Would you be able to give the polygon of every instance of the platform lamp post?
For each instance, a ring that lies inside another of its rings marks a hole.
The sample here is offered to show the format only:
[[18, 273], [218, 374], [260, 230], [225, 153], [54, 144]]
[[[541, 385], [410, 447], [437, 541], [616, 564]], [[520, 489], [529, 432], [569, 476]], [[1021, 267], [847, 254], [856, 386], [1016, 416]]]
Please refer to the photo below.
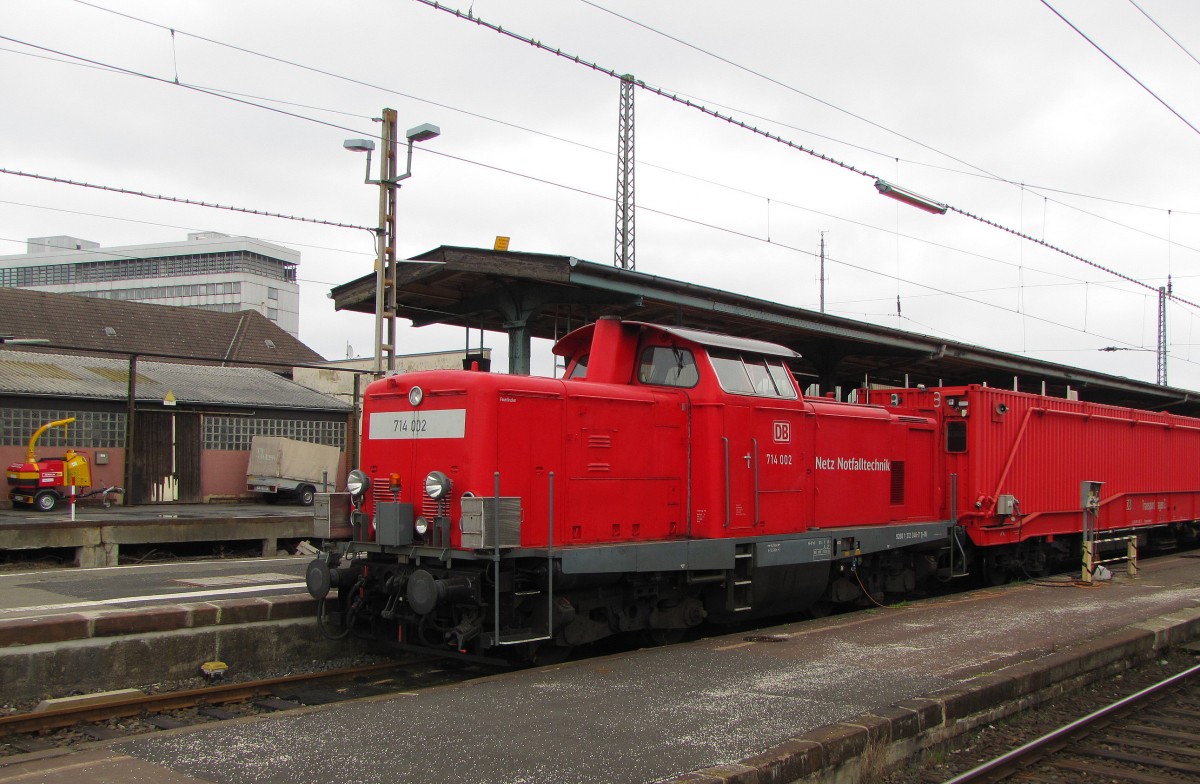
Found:
[[406, 171], [398, 173], [397, 128], [397, 112], [392, 109], [384, 109], [382, 118], [383, 128], [381, 136], [382, 150], [378, 179], [371, 179], [371, 158], [375, 145], [372, 139], [347, 139], [342, 146], [348, 150], [367, 153], [365, 183], [380, 186], [378, 227], [374, 230], [377, 236], [375, 330], [375, 352], [374, 373], [380, 375], [385, 371], [384, 354], [387, 355], [386, 368], [387, 372], [395, 372], [396, 342], [396, 200], [401, 181], [410, 177], [414, 142], [423, 142], [441, 135], [438, 126], [426, 123], [406, 131], [407, 145]]

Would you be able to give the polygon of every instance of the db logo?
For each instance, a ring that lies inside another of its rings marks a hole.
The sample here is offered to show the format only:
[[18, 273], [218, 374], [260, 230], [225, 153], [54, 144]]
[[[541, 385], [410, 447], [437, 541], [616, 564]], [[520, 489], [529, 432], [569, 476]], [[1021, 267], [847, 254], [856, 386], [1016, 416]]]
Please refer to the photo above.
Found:
[[775, 443], [791, 443], [791, 423], [786, 421], [775, 421], [773, 424], [773, 439]]

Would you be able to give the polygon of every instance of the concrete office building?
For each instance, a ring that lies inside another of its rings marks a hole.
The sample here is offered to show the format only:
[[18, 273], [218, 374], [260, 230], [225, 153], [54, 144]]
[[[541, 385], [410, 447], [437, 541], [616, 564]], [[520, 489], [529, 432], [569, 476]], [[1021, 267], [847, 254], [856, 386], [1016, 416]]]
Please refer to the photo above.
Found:
[[301, 254], [285, 247], [247, 237], [233, 237], [215, 232], [189, 233], [187, 241], [101, 248], [98, 243], [69, 236], [30, 238], [25, 254], [0, 256], [0, 287], [19, 288], [107, 299], [189, 307], [222, 312], [256, 310], [293, 336], [299, 335], [299, 289], [295, 274]]

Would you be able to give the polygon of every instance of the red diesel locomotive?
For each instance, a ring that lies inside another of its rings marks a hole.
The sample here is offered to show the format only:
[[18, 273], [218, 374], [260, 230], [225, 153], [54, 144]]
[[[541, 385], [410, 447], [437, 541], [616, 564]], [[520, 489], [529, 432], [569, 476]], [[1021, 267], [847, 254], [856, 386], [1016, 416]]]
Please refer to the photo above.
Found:
[[603, 318], [560, 339], [553, 351], [568, 360], [562, 380], [457, 370], [417, 372], [376, 380], [364, 393], [361, 464], [350, 476], [352, 541], [310, 563], [306, 578], [327, 635], [361, 634], [403, 646], [454, 655], [520, 662], [622, 632], [640, 631], [656, 642], [670, 641], [692, 626], [906, 593], [924, 581], [982, 571], [997, 579], [1023, 570], [1037, 574], [1080, 551], [1080, 481], [1104, 481], [1099, 517], [1102, 528], [1134, 528], [1163, 539], [1195, 536], [1200, 510], [1200, 420], [975, 387], [874, 391], [865, 405], [802, 397], [786, 363], [800, 355], [777, 344], [680, 328]]

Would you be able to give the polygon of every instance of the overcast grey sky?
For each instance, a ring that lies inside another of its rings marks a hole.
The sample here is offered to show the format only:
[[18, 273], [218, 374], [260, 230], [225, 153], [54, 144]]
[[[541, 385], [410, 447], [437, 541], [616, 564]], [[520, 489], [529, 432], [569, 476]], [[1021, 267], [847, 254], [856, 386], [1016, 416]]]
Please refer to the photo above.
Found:
[[[417, 148], [413, 175], [400, 192], [399, 253], [407, 257], [443, 244], [490, 247], [496, 234], [511, 236], [513, 250], [562, 254], [612, 263], [618, 81], [412, 0], [358, 2], [173, 0], [0, 0], [1, 168], [360, 225], [376, 221], [377, 189], [362, 184], [363, 159], [342, 149], [342, 139], [373, 134], [382, 107], [397, 108], [401, 130], [429, 121], [442, 127], [442, 136]], [[1177, 296], [1200, 304], [1200, 132], [1200, 32], [1200, 3], [1170, 0], [1047, 0], [1163, 100], [1150, 95], [1039, 0], [864, 0], [733, 3], [702, 0], [462, 0], [464, 12], [727, 113], [872, 174], [1040, 239], [1155, 288], [1172, 275]], [[1154, 292], [959, 214], [931, 215], [878, 196], [870, 179], [640, 90], [637, 94], [637, 270], [816, 309], [818, 232], [827, 230], [827, 310], [835, 314], [1150, 381], [1155, 377], [1156, 303]], [[211, 230], [266, 239], [301, 251], [301, 338], [328, 358], [371, 354], [371, 316], [333, 313], [327, 290], [372, 271], [370, 234], [160, 202], [0, 174], [0, 255], [23, 252], [27, 237], [69, 233], [110, 246], [183, 239], [188, 230]], [[1200, 389], [1200, 308], [1173, 302], [1169, 308], [1171, 385]], [[461, 347], [461, 329], [403, 327], [401, 352]], [[287, 112], [270, 111], [183, 87], [194, 85]], [[544, 345], [536, 349], [535, 372], [552, 367]], [[159, 81], [105, 70], [99, 63], [157, 77]], [[503, 357], [505, 339], [486, 336]], [[1100, 353], [1105, 345], [1144, 350]]]

